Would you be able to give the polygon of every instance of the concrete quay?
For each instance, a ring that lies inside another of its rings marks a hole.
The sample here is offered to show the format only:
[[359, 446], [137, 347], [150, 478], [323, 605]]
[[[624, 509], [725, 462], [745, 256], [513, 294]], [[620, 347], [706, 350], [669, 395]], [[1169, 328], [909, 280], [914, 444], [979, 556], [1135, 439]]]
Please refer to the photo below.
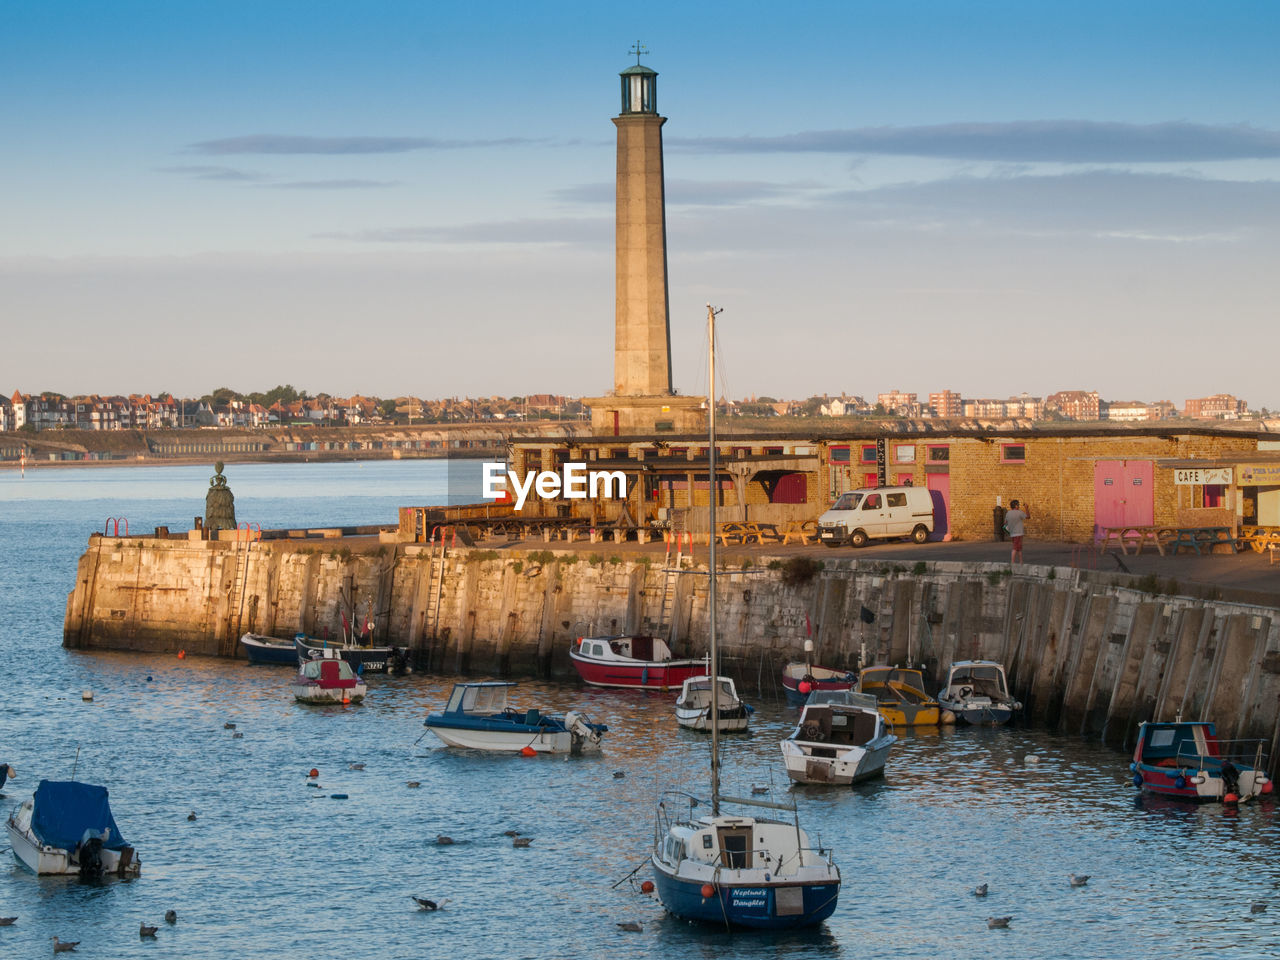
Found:
[[[1114, 561], [1069, 544], [1028, 543], [1026, 566], [1009, 567], [1006, 543], [887, 544], [863, 549], [762, 545], [721, 548], [718, 619], [727, 670], [770, 691], [781, 665], [802, 655], [805, 639], [815, 640], [817, 661], [835, 667], [912, 662], [936, 677], [956, 659], [987, 658], [1003, 661], [1031, 722], [1125, 746], [1141, 720], [1182, 716], [1215, 720], [1223, 737], [1261, 738], [1280, 749], [1280, 567], [1259, 554], [1122, 557], [1127, 574]], [[575, 637], [595, 633], [651, 632], [674, 638], [678, 656], [705, 652], [707, 621], [706, 546], [677, 566], [664, 544], [506, 542], [468, 547], [400, 542], [391, 529], [293, 531], [289, 538], [248, 541], [195, 539], [187, 535], [91, 538], [66, 605], [65, 647], [235, 656], [241, 633], [340, 635], [342, 619], [373, 622], [376, 638], [411, 648], [420, 666], [440, 673], [572, 677], [568, 651]]]

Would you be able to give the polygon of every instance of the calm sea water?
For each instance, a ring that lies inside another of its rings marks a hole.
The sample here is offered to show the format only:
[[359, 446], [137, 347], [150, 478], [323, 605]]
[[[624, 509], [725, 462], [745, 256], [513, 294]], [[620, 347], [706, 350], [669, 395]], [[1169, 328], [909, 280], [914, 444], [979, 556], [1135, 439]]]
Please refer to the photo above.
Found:
[[[116, 820], [143, 860], [141, 879], [91, 886], [27, 874], [5, 849], [0, 869], [0, 915], [20, 918], [0, 933], [0, 952], [17, 958], [47, 955], [51, 936], [83, 941], [79, 954], [92, 957], [309, 958], [779, 957], [1011, 958], [1280, 957], [1280, 830], [1272, 802], [1239, 810], [1135, 800], [1123, 756], [1095, 745], [1023, 728], [906, 735], [894, 749], [884, 781], [850, 790], [788, 788], [777, 745], [795, 719], [767, 677], [750, 735], [727, 738], [724, 752], [726, 793], [771, 783], [778, 798], [795, 796], [805, 828], [835, 850], [845, 880], [838, 911], [823, 928], [789, 935], [729, 934], [669, 919], [634, 881], [618, 883], [648, 854], [654, 797], [664, 788], [706, 782], [707, 739], [676, 728], [669, 698], [527, 681], [517, 690], [521, 704], [580, 709], [611, 726], [602, 755], [577, 758], [490, 756], [445, 750], [421, 727], [424, 715], [442, 704], [454, 677], [372, 678], [364, 706], [332, 709], [298, 706], [287, 692], [290, 671], [215, 660], [63, 651], [59, 643], [65, 602], [85, 540], [109, 516], [127, 516], [134, 532], [163, 524], [183, 529], [202, 508], [209, 468], [167, 467], [0, 472], [0, 636], [9, 673], [0, 725], [0, 760], [18, 768], [0, 803], [5, 813], [45, 778], [77, 777], [109, 785]], [[396, 506], [440, 501], [447, 482], [442, 463], [406, 461], [315, 465], [232, 465], [227, 471], [241, 517], [267, 526], [394, 522]], [[418, 913], [410, 894], [450, 900], [437, 914]], [[158, 941], [139, 943], [139, 922], [161, 923]], [[1010, 930], [987, 930], [989, 915], [1013, 915]], [[512, 848], [508, 828], [535, 837], [528, 849]], [[1093, 875], [1086, 888], [1069, 888], [1068, 873]], [[617, 930], [621, 920], [644, 920], [642, 934]], [[1250, 914], [1253, 900], [1273, 901], [1268, 913]], [[969, 893], [981, 881], [991, 886], [985, 901]], [[180, 918], [172, 928], [160, 920], [171, 907]], [[324, 789], [306, 785], [313, 766]], [[439, 833], [459, 842], [438, 847]]]

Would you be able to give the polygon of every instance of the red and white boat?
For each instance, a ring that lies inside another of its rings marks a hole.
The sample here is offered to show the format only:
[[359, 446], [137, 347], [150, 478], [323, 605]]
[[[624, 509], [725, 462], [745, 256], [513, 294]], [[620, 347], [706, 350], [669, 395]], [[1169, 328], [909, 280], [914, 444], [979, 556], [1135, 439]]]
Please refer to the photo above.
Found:
[[707, 661], [703, 659], [674, 659], [671, 650], [663, 640], [652, 636], [620, 635], [579, 638], [570, 649], [571, 660], [585, 682], [594, 686], [667, 690], [680, 688], [685, 680], [691, 677], [707, 675]]

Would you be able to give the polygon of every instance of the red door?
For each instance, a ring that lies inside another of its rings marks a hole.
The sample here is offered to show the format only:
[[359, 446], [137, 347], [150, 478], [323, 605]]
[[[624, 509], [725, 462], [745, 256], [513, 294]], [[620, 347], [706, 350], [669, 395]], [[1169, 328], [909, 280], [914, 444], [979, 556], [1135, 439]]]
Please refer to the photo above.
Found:
[[931, 540], [941, 540], [949, 533], [948, 517], [950, 478], [948, 473], [931, 473], [926, 475], [927, 486], [933, 502], [934, 516], [934, 530], [930, 537]]
[[1151, 526], [1154, 520], [1153, 462], [1146, 460], [1111, 460], [1095, 462], [1095, 536], [1101, 527], [1137, 526]]

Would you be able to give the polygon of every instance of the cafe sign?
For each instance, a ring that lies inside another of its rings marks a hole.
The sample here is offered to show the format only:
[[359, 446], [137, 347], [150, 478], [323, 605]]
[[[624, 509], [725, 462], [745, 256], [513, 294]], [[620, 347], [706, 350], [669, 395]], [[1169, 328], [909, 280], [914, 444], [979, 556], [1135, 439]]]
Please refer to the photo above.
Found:
[[1176, 485], [1229, 485], [1232, 481], [1232, 468], [1210, 468], [1174, 469], [1174, 481]]

